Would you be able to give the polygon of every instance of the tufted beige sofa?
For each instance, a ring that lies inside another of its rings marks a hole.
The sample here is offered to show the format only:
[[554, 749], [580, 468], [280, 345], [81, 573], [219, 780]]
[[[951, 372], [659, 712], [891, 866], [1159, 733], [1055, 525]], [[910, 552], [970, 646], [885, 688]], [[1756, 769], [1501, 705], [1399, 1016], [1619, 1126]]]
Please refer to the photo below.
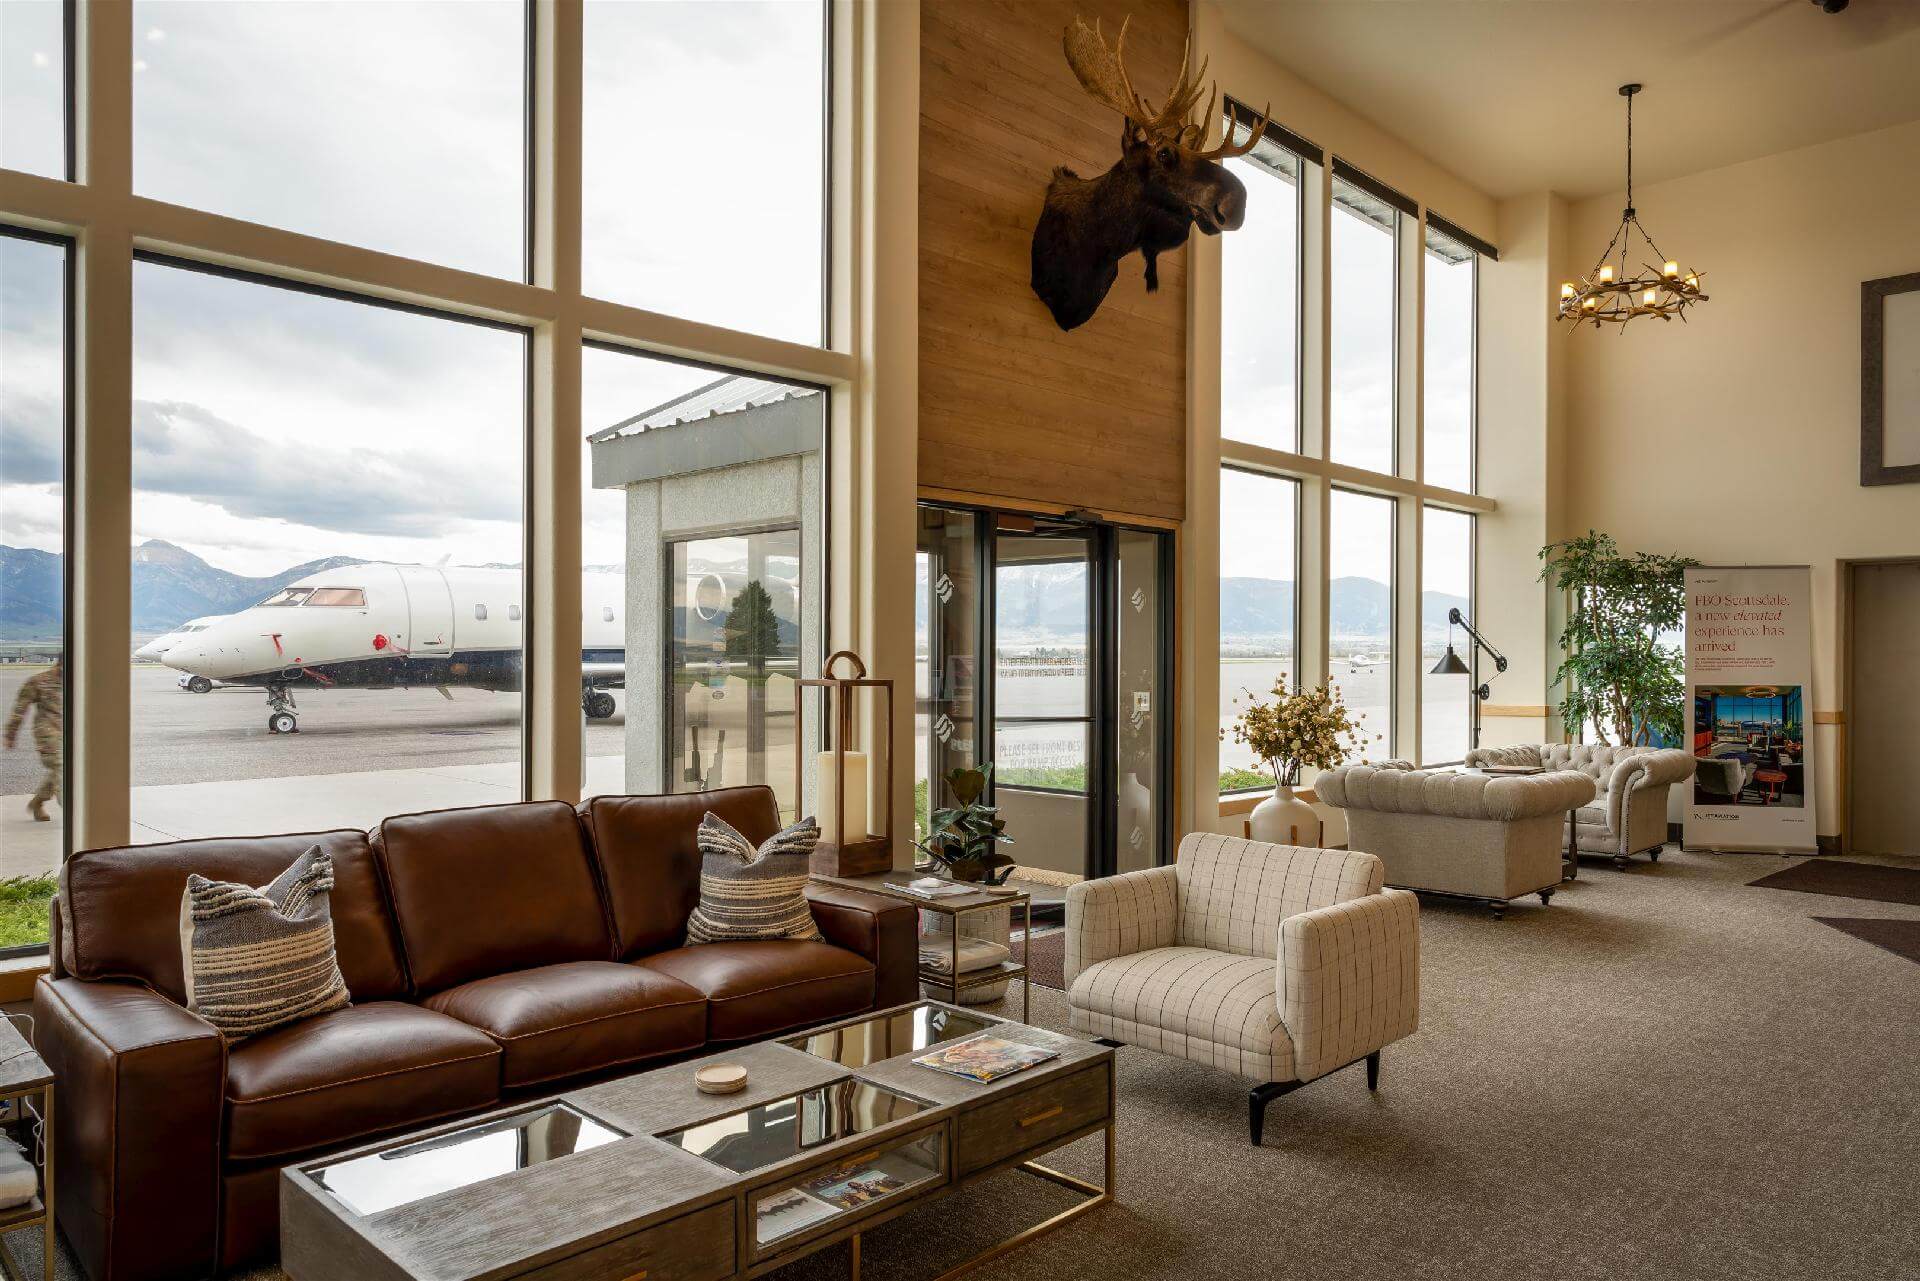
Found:
[[1184, 837], [1174, 864], [1076, 884], [1067, 893], [1064, 973], [1072, 1028], [1114, 1044], [1127, 1043], [1223, 1069], [1255, 1082], [1248, 1099], [1251, 1142], [1260, 1144], [1265, 1107], [1272, 1099], [1337, 1070], [1366, 1061], [1369, 1089], [1377, 1087], [1380, 1049], [1418, 1029], [1418, 905], [1413, 894], [1383, 889], [1381, 861], [1366, 853], [1298, 848], [1201, 832]]
[[1589, 775], [1571, 770], [1510, 778], [1414, 769], [1400, 762], [1346, 766], [1318, 775], [1313, 786], [1321, 803], [1346, 811], [1349, 848], [1376, 855], [1383, 865], [1388, 886], [1484, 901], [1496, 919], [1501, 919], [1510, 900], [1536, 892], [1545, 906], [1563, 877], [1563, 834], [1568, 813], [1591, 802], [1597, 789]]
[[1469, 767], [1492, 765], [1538, 765], [1550, 770], [1576, 770], [1594, 779], [1598, 791], [1594, 800], [1577, 812], [1577, 851], [1608, 856], [1624, 871], [1631, 855], [1644, 852], [1655, 862], [1667, 837], [1668, 787], [1689, 780], [1695, 769], [1694, 757], [1680, 750], [1635, 746], [1620, 747], [1577, 744], [1531, 744], [1469, 750], [1465, 762]]

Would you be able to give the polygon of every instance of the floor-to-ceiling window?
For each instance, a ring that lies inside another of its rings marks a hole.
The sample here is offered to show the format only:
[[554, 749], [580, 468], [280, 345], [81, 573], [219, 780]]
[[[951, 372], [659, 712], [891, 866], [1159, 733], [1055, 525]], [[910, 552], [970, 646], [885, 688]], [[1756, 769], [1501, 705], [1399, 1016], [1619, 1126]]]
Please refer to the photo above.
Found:
[[[858, 66], [859, 44], [820, 0], [744, 5], [311, 0], [297, 5], [154, 0], [115, 4], [0, 3], [0, 164], [11, 176], [1, 199], [0, 538], [6, 549], [0, 658], [49, 657], [74, 625], [68, 736], [76, 840], [90, 844], [372, 822], [395, 812], [492, 799], [633, 787], [635, 726], [652, 723], [645, 768], [699, 785], [767, 778], [793, 808], [791, 681], [823, 645], [827, 598], [827, 409], [857, 366], [847, 335], [827, 346], [827, 298], [847, 296], [849, 273], [826, 252], [855, 202], [830, 198], [857, 126], [829, 114], [831, 77]], [[770, 462], [737, 454], [754, 435], [804, 477], [781, 512], [686, 512], [638, 557], [635, 495]], [[33, 824], [19, 748], [3, 756], [8, 802], [58, 864], [61, 800]], [[658, 593], [646, 655], [627, 645], [642, 580]], [[694, 749], [695, 708], [668, 695], [696, 667], [711, 704]], [[668, 405], [706, 387], [708, 431]], [[631, 704], [636, 666], [659, 701], [641, 718]], [[28, 848], [9, 827], [0, 837], [6, 859]], [[596, 489], [596, 452], [620, 479]], [[72, 576], [72, 557], [113, 570]]]
[[[1449, 222], [1424, 214], [1418, 201], [1276, 124], [1237, 172], [1248, 189], [1247, 239], [1238, 230], [1221, 237], [1218, 658], [1219, 792], [1256, 792], [1272, 785], [1247, 748], [1232, 741], [1231, 720], [1250, 699], [1270, 700], [1276, 677], [1285, 689], [1332, 685], [1363, 726], [1358, 758], [1458, 762], [1469, 744], [1472, 714], [1467, 677], [1428, 675], [1444, 650], [1448, 609], [1472, 617], [1474, 517], [1495, 507], [1476, 493], [1474, 473], [1474, 340], [1478, 262], [1494, 249]], [[1222, 803], [1234, 811], [1253, 803], [1246, 795]]]
[[[59, 241], [0, 233], [0, 715], [5, 717], [5, 750], [0, 752], [0, 950], [45, 943], [48, 929], [47, 907], [66, 842], [66, 597], [66, 480], [68, 247]], [[15, 57], [10, 26], [5, 58]]]

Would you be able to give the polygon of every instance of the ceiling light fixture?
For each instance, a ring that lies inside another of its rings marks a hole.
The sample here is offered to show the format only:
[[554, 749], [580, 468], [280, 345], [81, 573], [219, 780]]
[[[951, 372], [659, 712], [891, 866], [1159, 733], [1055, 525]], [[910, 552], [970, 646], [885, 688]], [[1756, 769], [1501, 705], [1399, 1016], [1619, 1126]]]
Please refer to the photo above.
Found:
[[[1708, 300], [1700, 290], [1700, 271], [1682, 269], [1675, 260], [1665, 258], [1637, 218], [1632, 195], [1632, 101], [1643, 86], [1635, 83], [1621, 86], [1618, 92], [1627, 99], [1626, 204], [1619, 227], [1590, 276], [1560, 285], [1558, 318], [1572, 321], [1575, 327], [1589, 321], [1597, 328], [1603, 323], [1625, 324], [1635, 318], [1655, 316], [1667, 321], [1678, 315], [1684, 322], [1686, 307]], [[1637, 233], [1659, 265], [1643, 262], [1644, 274], [1630, 277], [1626, 263], [1633, 233]], [[1618, 267], [1611, 260], [1618, 248]]]

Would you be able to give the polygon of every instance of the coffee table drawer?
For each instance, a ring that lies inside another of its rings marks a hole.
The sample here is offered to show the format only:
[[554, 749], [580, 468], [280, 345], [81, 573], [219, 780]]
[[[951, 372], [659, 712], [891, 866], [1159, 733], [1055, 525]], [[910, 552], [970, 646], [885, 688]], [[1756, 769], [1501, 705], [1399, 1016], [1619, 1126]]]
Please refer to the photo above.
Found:
[[669, 1221], [522, 1274], [513, 1281], [713, 1281], [733, 1275], [735, 1268], [735, 1229], [734, 1202], [728, 1201]]
[[1050, 1141], [1108, 1117], [1110, 1108], [1110, 1067], [1102, 1063], [961, 1113], [956, 1122], [956, 1162], [958, 1174], [966, 1174], [1030, 1150], [1040, 1148]]

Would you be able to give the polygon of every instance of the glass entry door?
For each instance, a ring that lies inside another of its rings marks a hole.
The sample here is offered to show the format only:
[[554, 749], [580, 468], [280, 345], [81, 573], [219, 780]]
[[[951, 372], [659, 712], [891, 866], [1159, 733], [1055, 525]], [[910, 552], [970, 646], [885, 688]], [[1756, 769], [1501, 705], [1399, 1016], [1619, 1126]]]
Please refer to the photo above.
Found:
[[1152, 866], [1171, 857], [1171, 536], [1166, 533], [1061, 517], [1041, 517], [931, 504], [921, 506], [918, 547], [916, 723], [916, 826], [923, 831], [931, 811], [953, 802], [943, 777], [955, 767], [991, 760], [995, 767], [995, 799], [1016, 843], [1007, 849], [1021, 866], [1075, 879]]

